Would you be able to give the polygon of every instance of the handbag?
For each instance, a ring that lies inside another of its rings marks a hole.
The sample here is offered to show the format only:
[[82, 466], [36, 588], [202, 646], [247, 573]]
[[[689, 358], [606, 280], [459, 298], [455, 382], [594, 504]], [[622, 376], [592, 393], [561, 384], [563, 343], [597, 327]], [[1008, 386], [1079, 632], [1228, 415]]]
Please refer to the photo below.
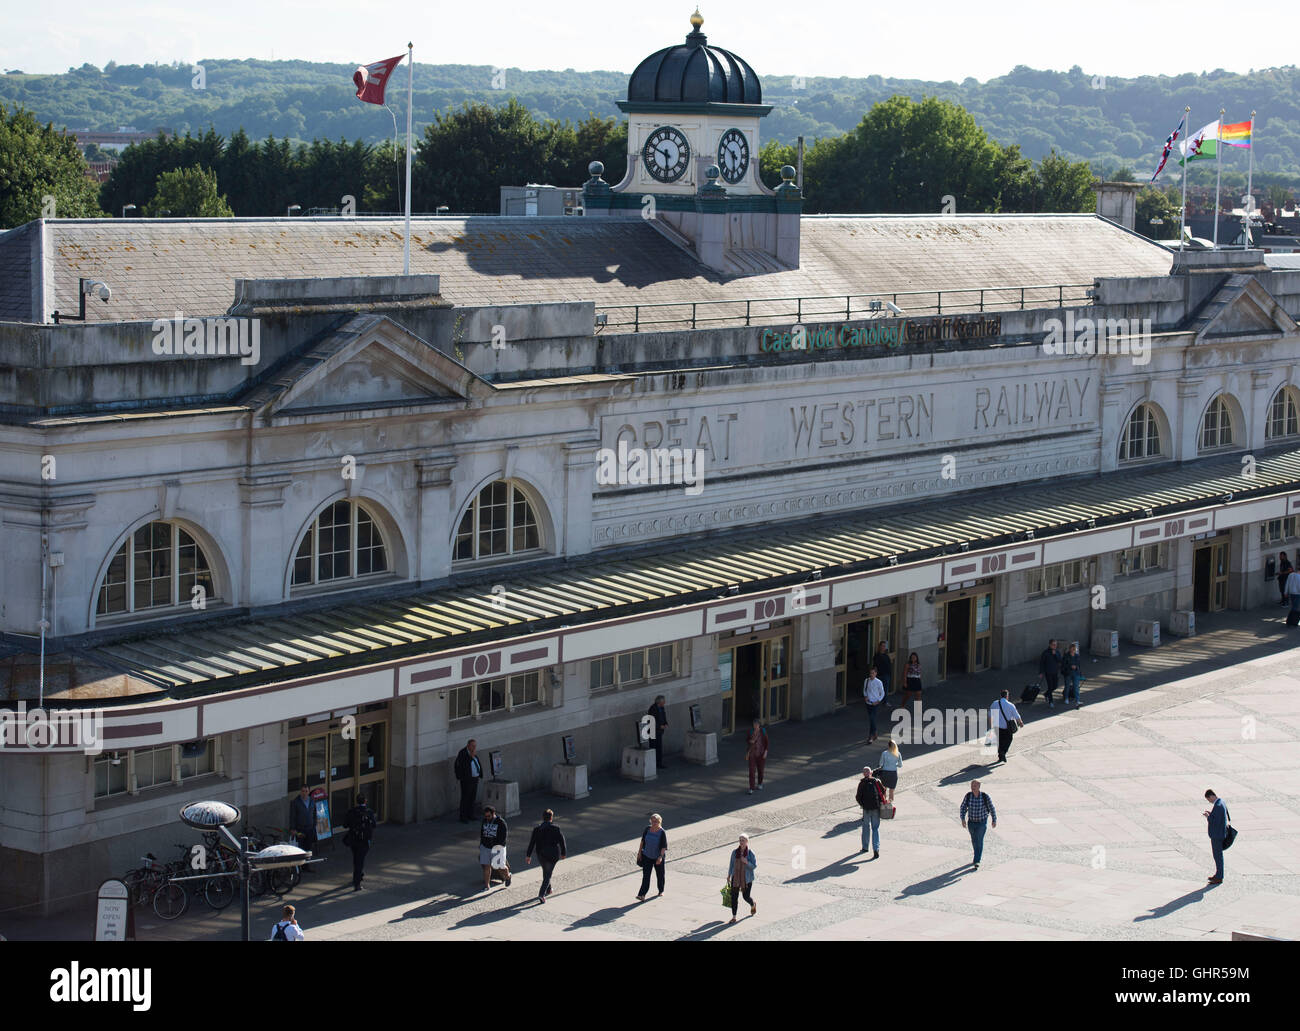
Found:
[[732, 886], [729, 881], [721, 890], [722, 904], [727, 908], [731, 908], [732, 904], [733, 890]]
[[1014, 735], [1018, 727], [1015, 722], [1007, 717], [1004, 704], [1000, 698], [998, 702], [1008, 733]]
[[885, 802], [880, 805], [880, 819], [894, 819], [896, 812], [896, 808], [893, 803]]
[[1225, 816], [1228, 822], [1226, 831], [1221, 843], [1221, 849], [1225, 851], [1231, 847], [1237, 837], [1238, 833], [1236, 829], [1230, 824], [1230, 815], [1225, 805]]

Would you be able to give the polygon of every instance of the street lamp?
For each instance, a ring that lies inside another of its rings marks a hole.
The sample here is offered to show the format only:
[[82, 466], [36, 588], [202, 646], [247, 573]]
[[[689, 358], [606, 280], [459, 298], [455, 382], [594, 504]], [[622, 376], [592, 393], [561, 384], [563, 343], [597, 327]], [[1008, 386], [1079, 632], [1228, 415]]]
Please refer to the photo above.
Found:
[[[1164, 220], [1158, 216], [1154, 216], [1149, 220], [1149, 224], [1153, 227], [1163, 226]], [[1153, 229], [1152, 239], [1159, 239], [1159, 230]]]
[[137, 206], [134, 204], [127, 204], [122, 207], [122, 218], [125, 218], [127, 211], [132, 210], [137, 210]]
[[294, 211], [301, 211], [301, 205], [295, 204], [291, 205], [287, 208], [286, 217], [292, 217]]
[[[188, 804], [180, 810], [180, 819], [188, 825], [203, 831], [216, 831], [224, 835], [238, 850], [239, 869], [238, 874], [241, 891], [241, 941], [250, 942], [249, 879], [251, 871], [268, 870], [301, 865], [311, 859], [311, 853], [291, 844], [272, 845], [258, 852], [251, 851], [247, 834], [238, 839], [227, 829], [242, 818], [239, 808], [229, 803], [216, 801], [201, 801]], [[196, 877], [176, 878], [172, 880], [191, 880], [230, 875], [204, 873]]]

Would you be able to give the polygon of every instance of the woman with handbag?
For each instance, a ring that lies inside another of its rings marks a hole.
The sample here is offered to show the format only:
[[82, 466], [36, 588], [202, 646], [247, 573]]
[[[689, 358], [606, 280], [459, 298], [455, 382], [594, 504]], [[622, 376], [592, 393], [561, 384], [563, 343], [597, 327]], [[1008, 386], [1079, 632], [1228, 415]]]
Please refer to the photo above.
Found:
[[649, 887], [652, 869], [657, 877], [658, 896], [664, 895], [665, 879], [665, 864], [667, 848], [667, 839], [660, 814], [651, 814], [648, 827], [643, 831], [636, 859], [637, 863], [642, 869], [642, 884], [636, 901], [644, 901]]
[[902, 763], [901, 753], [896, 741], [891, 738], [881, 756], [880, 765], [876, 776], [887, 790], [887, 800], [891, 805], [894, 800], [894, 793], [898, 780], [898, 772]]
[[756, 906], [752, 897], [752, 885], [756, 863], [756, 856], [749, 847], [747, 834], [740, 834], [738, 841], [738, 846], [731, 854], [728, 867], [729, 902], [732, 913], [731, 923], [736, 923], [739, 902], [741, 895], [751, 906], [751, 916], [756, 915]]

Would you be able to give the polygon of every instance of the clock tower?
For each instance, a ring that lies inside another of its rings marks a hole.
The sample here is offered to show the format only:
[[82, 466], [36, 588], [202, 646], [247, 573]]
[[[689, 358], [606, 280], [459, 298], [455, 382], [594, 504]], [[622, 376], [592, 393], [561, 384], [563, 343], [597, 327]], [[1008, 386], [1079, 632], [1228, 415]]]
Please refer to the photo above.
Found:
[[643, 60], [630, 77], [627, 99], [617, 105], [629, 118], [627, 171], [623, 180], [613, 187], [602, 180], [603, 166], [593, 162], [591, 179], [584, 187], [584, 210], [589, 217], [633, 217], [655, 219], [674, 241], [690, 249], [701, 262], [718, 272], [741, 275], [784, 270], [798, 265], [798, 219], [802, 200], [790, 170], [777, 190], [768, 189], [759, 178], [760, 119], [772, 109], [762, 103], [761, 85], [755, 71], [738, 55], [708, 44], [698, 9], [690, 18], [692, 29], [683, 43], [660, 50]]

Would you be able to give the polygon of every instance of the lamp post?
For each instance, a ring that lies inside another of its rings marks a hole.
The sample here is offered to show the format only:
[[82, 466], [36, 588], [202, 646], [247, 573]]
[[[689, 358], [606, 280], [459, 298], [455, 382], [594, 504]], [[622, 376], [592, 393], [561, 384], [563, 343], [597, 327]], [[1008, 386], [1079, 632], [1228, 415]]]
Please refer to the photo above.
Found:
[[[1163, 226], [1164, 220], [1158, 216], [1154, 216], [1149, 220], [1149, 224], [1153, 227]], [[1152, 239], [1158, 239], [1162, 238], [1157, 235], [1161, 230], [1153, 228], [1153, 232]]]
[[286, 217], [292, 217], [294, 211], [301, 211], [301, 205], [297, 204], [289, 205], [286, 212]]
[[127, 211], [132, 210], [137, 210], [137, 206], [134, 204], [127, 204], [122, 206], [122, 218], [125, 218]]
[[[300, 865], [311, 859], [311, 853], [291, 844], [272, 845], [258, 852], [250, 851], [247, 834], [237, 839], [228, 828], [242, 819], [239, 808], [229, 803], [216, 801], [200, 801], [187, 804], [180, 811], [180, 819], [189, 826], [205, 831], [216, 831], [224, 835], [238, 850], [238, 872], [241, 894], [241, 941], [250, 942], [249, 877], [253, 870], [269, 870]], [[231, 874], [202, 874], [195, 878], [175, 878], [175, 880], [188, 880], [218, 876], [235, 876]]]

